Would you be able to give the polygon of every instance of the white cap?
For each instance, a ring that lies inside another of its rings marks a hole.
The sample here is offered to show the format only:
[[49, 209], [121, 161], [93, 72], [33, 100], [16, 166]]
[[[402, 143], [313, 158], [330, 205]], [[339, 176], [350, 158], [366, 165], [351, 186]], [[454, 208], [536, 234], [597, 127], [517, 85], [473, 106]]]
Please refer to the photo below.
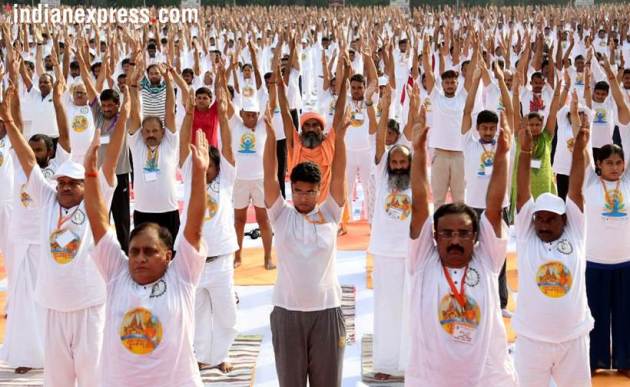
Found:
[[558, 196], [550, 193], [543, 193], [535, 200], [534, 207], [534, 213], [541, 211], [546, 211], [561, 215], [565, 214], [566, 210], [566, 206], [564, 200]]
[[241, 110], [247, 112], [251, 112], [260, 113], [260, 109], [259, 104], [257, 98], [242, 98], [241, 103], [242, 101], [242, 106]]
[[60, 177], [68, 177], [77, 180], [83, 180], [85, 177], [85, 169], [82, 165], [71, 160], [68, 160], [61, 165], [57, 170], [53, 177], [56, 179]]
[[386, 86], [389, 82], [389, 80], [387, 76], [382, 76], [378, 78], [378, 86]]

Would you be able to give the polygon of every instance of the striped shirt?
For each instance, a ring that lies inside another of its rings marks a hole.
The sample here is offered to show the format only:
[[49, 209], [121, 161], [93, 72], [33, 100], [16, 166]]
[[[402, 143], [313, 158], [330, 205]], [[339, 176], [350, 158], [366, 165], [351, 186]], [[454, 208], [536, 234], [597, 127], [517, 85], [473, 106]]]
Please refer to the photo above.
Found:
[[150, 116], [156, 116], [160, 118], [164, 123], [166, 98], [166, 86], [164, 82], [161, 83], [157, 86], [152, 86], [147, 78], [145, 76], [140, 83], [141, 91], [142, 113], [143, 118]]

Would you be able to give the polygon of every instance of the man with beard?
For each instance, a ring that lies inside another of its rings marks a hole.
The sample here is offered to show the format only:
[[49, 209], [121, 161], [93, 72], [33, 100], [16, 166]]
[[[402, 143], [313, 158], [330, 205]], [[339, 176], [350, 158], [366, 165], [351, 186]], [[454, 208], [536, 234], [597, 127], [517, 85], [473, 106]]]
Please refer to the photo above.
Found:
[[[35, 301], [35, 289], [42, 257], [39, 234], [39, 226], [41, 222], [41, 204], [28, 188], [28, 178], [18, 161], [23, 153], [32, 153], [41, 172], [51, 185], [55, 184], [54, 175], [63, 163], [69, 159], [69, 144], [66, 125], [61, 125], [60, 138], [55, 158], [52, 158], [54, 146], [51, 138], [45, 135], [36, 134], [29, 139], [27, 147], [20, 146], [26, 142], [21, 133], [11, 131], [9, 122], [2, 122], [7, 132], [5, 140], [13, 146], [13, 157], [15, 189], [12, 193], [15, 199], [9, 227], [3, 229], [11, 243], [5, 252], [6, 262], [9, 280], [9, 293], [11, 300], [7, 308], [8, 318], [3, 346], [0, 358], [8, 363], [20, 375], [34, 368], [41, 368], [44, 364], [44, 312]], [[16, 127], [21, 129], [20, 100], [13, 95], [16, 91], [11, 85], [6, 97], [11, 108]], [[54, 98], [60, 99], [63, 81], [55, 83]], [[5, 154], [5, 158], [9, 158], [10, 154]]]
[[292, 170], [294, 166], [307, 161], [313, 162], [319, 166], [321, 174], [321, 187], [318, 198], [318, 203], [323, 203], [326, 199], [331, 177], [331, 169], [336, 138], [335, 127], [343, 118], [347, 95], [346, 90], [350, 64], [347, 55], [343, 55], [344, 73], [341, 79], [341, 89], [335, 107], [335, 113], [332, 127], [328, 133], [324, 136], [325, 120], [323, 116], [314, 112], [303, 113], [300, 118], [300, 132], [295, 128], [290, 113], [285, 84], [276, 70], [273, 81], [277, 85], [279, 102], [282, 114], [283, 124], [286, 137], [288, 160], [288, 169]]
[[375, 178], [376, 196], [371, 236], [368, 251], [374, 258], [373, 284], [374, 288], [374, 329], [373, 366], [378, 380], [386, 380], [392, 375], [402, 375], [401, 358], [401, 332], [403, 328], [403, 306], [405, 283], [405, 259], [407, 255], [407, 240], [401, 241], [400, 236], [406, 233], [410, 225], [411, 203], [410, 174], [411, 152], [407, 146], [395, 144], [386, 153], [386, 135], [389, 118], [389, 109], [392, 92], [386, 92], [381, 101], [382, 113], [376, 136], [376, 149], [374, 161], [376, 165]]
[[[507, 131], [501, 130], [486, 198], [486, 209], [480, 221], [473, 209], [462, 203], [445, 204], [437, 209], [431, 218], [429, 214], [429, 186], [427, 176], [426, 156], [427, 129], [422, 121], [415, 126], [414, 153], [411, 166], [412, 208], [410, 232], [408, 271], [411, 277], [410, 314], [411, 352], [405, 375], [405, 385], [441, 387], [454, 386], [498, 386], [507, 387], [516, 386], [516, 380], [507, 347], [507, 338], [500, 311], [497, 285], [499, 273], [504, 262], [507, 246], [507, 227], [502, 220], [502, 202], [506, 194], [508, 182], [508, 159], [510, 140]], [[501, 127], [507, 129], [507, 119], [501, 114]]]

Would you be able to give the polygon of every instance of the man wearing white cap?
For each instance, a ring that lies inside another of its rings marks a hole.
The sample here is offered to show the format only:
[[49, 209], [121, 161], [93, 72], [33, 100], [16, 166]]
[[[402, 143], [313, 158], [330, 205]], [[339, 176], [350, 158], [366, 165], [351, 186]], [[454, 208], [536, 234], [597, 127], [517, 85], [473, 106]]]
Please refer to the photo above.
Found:
[[[233, 201], [235, 212], [235, 225], [239, 249], [235, 255], [235, 266], [239, 266], [241, 262], [242, 244], [245, 225], [247, 221], [247, 209], [251, 203], [254, 207], [257, 222], [259, 226], [264, 248], [264, 264], [267, 271], [275, 268], [272, 262], [271, 255], [272, 233], [264, 201], [263, 179], [264, 175], [262, 160], [266, 133], [259, 106], [258, 99], [254, 98], [242, 98], [242, 104], [240, 114], [229, 117], [229, 125], [232, 130], [232, 148], [235, 152], [236, 170], [236, 178], [234, 185]], [[229, 100], [228, 111], [233, 112], [232, 104]]]
[[517, 239], [519, 288], [518, 307], [512, 321], [518, 337], [515, 350], [515, 363], [520, 385], [525, 386], [548, 386], [552, 377], [558, 387], [571, 386], [591, 386], [589, 355], [589, 333], [594, 325], [587, 300], [585, 280], [586, 267], [584, 199], [582, 188], [585, 173], [584, 160], [588, 158], [587, 146], [589, 142], [588, 119], [584, 118], [582, 128], [576, 108], [572, 111], [572, 124], [577, 134], [575, 143], [566, 204], [559, 196], [545, 192], [533, 201], [530, 188], [530, 162], [533, 145], [532, 136], [528, 127], [520, 131], [521, 148], [517, 174], [517, 213], [515, 222]]
[[[105, 284], [90, 257], [93, 242], [83, 203], [85, 170], [82, 165], [70, 160], [60, 166], [53, 177], [58, 181], [56, 189], [47, 181], [37, 162], [35, 155], [26, 142], [19, 134], [10, 110], [12, 96], [1, 105], [0, 114], [10, 134], [17, 157], [28, 180], [26, 188], [34, 201], [41, 203], [42, 219], [39, 225], [40, 253], [41, 258], [35, 292], [35, 300], [45, 308], [44, 347], [44, 385], [52, 387], [74, 386], [77, 381], [79, 387], [100, 386], [99, 364], [104, 320]], [[103, 172], [99, 181], [109, 206], [116, 183], [115, 169], [122, 145], [126, 121], [129, 110], [129, 99], [127, 94], [102, 167]]]

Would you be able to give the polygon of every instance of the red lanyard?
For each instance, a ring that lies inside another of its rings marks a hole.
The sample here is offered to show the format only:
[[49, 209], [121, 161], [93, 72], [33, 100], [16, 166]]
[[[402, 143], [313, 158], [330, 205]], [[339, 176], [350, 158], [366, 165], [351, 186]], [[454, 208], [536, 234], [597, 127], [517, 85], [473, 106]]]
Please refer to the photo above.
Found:
[[62, 209], [60, 205], [59, 208], [59, 215], [56, 229], [59, 230], [61, 229], [62, 225], [72, 218], [79, 208], [77, 205], [77, 207], [72, 213], [65, 217], [62, 217], [61, 212], [62, 214]]
[[468, 264], [466, 267], [463, 275], [461, 281], [460, 290], [458, 291], [454, 284], [450, 274], [447, 268], [443, 264], [443, 271], [449, 285], [452, 294], [463, 309], [466, 305], [465, 290], [465, 281], [468, 269]]

